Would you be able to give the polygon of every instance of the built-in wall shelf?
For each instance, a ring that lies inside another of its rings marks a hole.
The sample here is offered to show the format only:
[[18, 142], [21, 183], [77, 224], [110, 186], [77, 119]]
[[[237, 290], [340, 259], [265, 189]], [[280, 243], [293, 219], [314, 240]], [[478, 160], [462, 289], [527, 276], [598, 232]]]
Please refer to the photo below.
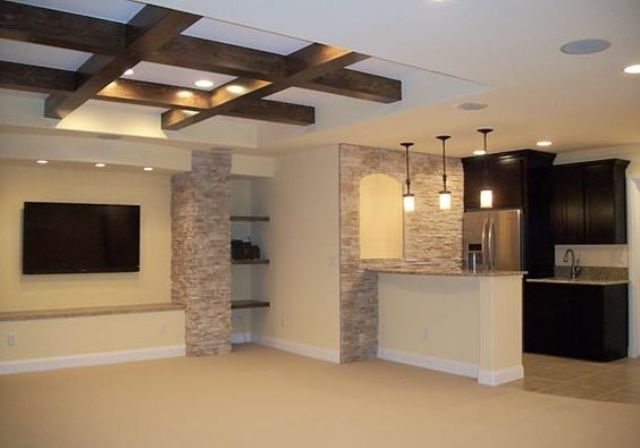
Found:
[[270, 306], [269, 302], [259, 300], [251, 299], [245, 300], [234, 300], [230, 301], [232, 310], [241, 309], [245, 309], [262, 308]]
[[90, 307], [58, 309], [31, 310], [0, 312], [0, 321], [34, 320], [39, 319], [66, 318], [107, 315], [154, 312], [184, 310], [184, 305], [168, 302], [164, 303], [157, 303]]
[[231, 264], [238, 265], [260, 265], [269, 264], [270, 260], [266, 259], [262, 259], [242, 260], [235, 260], [231, 259]]
[[270, 221], [270, 217], [266, 216], [231, 216], [230, 219], [233, 222], [268, 222]]

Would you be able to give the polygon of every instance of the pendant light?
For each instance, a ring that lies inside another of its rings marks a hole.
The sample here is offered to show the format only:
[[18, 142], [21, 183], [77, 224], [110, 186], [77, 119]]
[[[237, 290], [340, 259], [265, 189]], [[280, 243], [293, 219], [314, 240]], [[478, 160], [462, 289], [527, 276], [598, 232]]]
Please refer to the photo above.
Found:
[[[491, 187], [488, 183], [488, 175], [486, 163], [486, 158], [483, 173], [483, 178], [484, 184], [480, 193], [480, 208], [493, 208], [493, 191]], [[485, 158], [487, 153], [487, 135], [494, 130], [490, 128], [481, 128], [477, 130], [483, 135], [483, 144]]]
[[437, 139], [441, 140], [442, 144], [442, 160], [443, 168], [442, 172], [443, 188], [439, 193], [439, 208], [442, 210], [447, 210], [451, 209], [452, 203], [452, 199], [451, 192], [447, 188], [446, 160], [446, 141], [452, 136], [445, 135], [441, 135], [436, 137]]
[[411, 185], [409, 166], [409, 149], [414, 143], [405, 142], [400, 144], [405, 148], [406, 175], [406, 192], [403, 196], [403, 207], [405, 212], [415, 212], [415, 198], [414, 194], [412, 194], [410, 189]]

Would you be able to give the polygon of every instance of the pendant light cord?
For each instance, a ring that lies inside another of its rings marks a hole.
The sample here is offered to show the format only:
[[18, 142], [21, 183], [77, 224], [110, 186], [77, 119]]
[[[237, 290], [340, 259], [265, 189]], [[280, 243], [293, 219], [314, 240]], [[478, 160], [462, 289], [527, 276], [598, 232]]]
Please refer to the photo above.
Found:
[[484, 161], [483, 172], [483, 179], [484, 187], [488, 186], [488, 174], [487, 157], [486, 159], [487, 153], [487, 135], [494, 130], [490, 128], [481, 128], [477, 130], [477, 131], [483, 134]]
[[441, 140], [442, 144], [442, 156], [443, 172], [442, 176], [443, 182], [443, 191], [447, 191], [447, 183], [446, 160], [446, 141], [451, 137], [447, 135], [436, 136], [437, 139]]
[[401, 143], [401, 145], [405, 147], [405, 153], [406, 175], [406, 182], [407, 190], [406, 194], [410, 194], [410, 190], [411, 182], [410, 178], [409, 157], [409, 149], [413, 144], [414, 143], [410, 143], [406, 142], [408, 143]]

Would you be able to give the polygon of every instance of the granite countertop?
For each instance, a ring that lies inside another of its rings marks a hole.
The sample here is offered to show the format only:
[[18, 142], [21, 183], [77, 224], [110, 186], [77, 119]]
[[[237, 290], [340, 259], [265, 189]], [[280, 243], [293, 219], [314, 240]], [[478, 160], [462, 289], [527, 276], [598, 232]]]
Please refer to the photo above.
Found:
[[628, 284], [630, 280], [622, 279], [610, 279], [612, 280], [597, 279], [581, 278], [573, 279], [561, 277], [554, 277], [552, 278], [526, 279], [526, 281], [532, 283], [550, 283], [561, 284], [584, 285], [607, 286]]
[[418, 263], [414, 265], [407, 263], [408, 264], [383, 266], [364, 266], [365, 270], [373, 272], [391, 274], [421, 275], [428, 276], [440, 276], [463, 277], [484, 277], [507, 276], [523, 276], [527, 272], [519, 271], [483, 271], [473, 272], [461, 269], [443, 269]]
[[76, 317], [121, 314], [184, 310], [184, 305], [173, 303], [152, 303], [148, 304], [124, 305], [93, 307], [58, 309], [34, 310], [12, 311], [0, 312], [0, 321], [8, 321], [27, 320]]

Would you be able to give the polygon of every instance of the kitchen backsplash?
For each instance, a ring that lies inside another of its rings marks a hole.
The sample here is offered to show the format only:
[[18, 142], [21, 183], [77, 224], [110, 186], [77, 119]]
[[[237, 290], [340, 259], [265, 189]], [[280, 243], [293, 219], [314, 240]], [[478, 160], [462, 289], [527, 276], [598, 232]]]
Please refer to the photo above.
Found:
[[563, 257], [566, 250], [570, 248], [575, 252], [576, 258], [580, 260], [580, 266], [611, 267], [628, 268], [628, 245], [555, 245], [555, 265], [566, 266], [570, 263], [563, 262]]
[[[628, 268], [616, 267], [592, 266], [581, 266], [579, 273], [578, 278], [592, 280], [628, 280], [629, 277]], [[555, 277], [568, 278], [570, 277], [570, 266], [563, 266], [555, 265]]]

